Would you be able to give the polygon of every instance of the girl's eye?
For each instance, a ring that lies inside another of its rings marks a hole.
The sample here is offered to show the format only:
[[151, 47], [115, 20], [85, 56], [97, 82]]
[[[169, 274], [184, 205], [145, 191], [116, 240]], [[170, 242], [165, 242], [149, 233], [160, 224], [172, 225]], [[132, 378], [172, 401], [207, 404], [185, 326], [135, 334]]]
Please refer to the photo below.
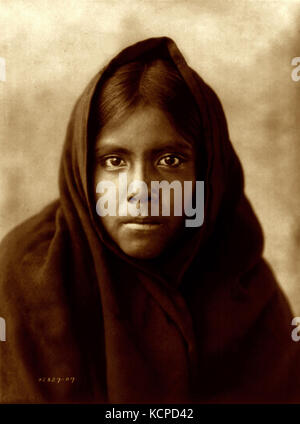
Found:
[[175, 155], [167, 155], [169, 156], [165, 156], [159, 160], [158, 165], [166, 166], [171, 167], [177, 167], [182, 163], [182, 159], [179, 157]]
[[124, 160], [117, 156], [110, 156], [112, 157], [105, 158], [104, 161], [104, 166], [107, 168], [116, 168], [121, 167], [125, 165], [126, 165]]

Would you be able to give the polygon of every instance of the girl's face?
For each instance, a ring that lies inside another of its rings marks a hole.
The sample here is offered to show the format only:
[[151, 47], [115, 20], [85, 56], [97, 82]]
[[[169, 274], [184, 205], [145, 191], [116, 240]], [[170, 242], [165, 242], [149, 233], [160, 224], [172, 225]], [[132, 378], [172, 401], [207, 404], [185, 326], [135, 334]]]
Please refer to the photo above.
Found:
[[[164, 113], [159, 109], [149, 106], [139, 106], [130, 116], [120, 123], [112, 125], [108, 124], [100, 132], [97, 138], [95, 149], [94, 187], [97, 202], [103, 195], [116, 204], [116, 214], [109, 214], [105, 216], [98, 216], [108, 234], [125, 254], [135, 258], [148, 259], [156, 257], [162, 253], [179, 234], [184, 226], [185, 216], [183, 210], [183, 192], [184, 181], [192, 181], [194, 187], [196, 179], [195, 152], [193, 146], [182, 137], [173, 127]], [[173, 190], [170, 190], [170, 212], [167, 217], [162, 215], [163, 205], [168, 197], [163, 195], [161, 190], [157, 193], [151, 192], [151, 181], [164, 181], [171, 183], [176, 180], [181, 183], [182, 191], [182, 200], [177, 200], [177, 206], [182, 207], [182, 215], [174, 216], [174, 199]], [[127, 216], [120, 216], [133, 204], [148, 211], [147, 216], [133, 216], [127, 212]], [[134, 180], [143, 181], [148, 186], [147, 196], [135, 197], [141, 192], [139, 186], [135, 184], [131, 185]], [[102, 194], [96, 194], [97, 183], [108, 183], [112, 188]], [[123, 184], [119, 178], [119, 174], [127, 179], [127, 189], [126, 196], [119, 198], [119, 193]], [[151, 201], [158, 203], [159, 216], [151, 216]]]

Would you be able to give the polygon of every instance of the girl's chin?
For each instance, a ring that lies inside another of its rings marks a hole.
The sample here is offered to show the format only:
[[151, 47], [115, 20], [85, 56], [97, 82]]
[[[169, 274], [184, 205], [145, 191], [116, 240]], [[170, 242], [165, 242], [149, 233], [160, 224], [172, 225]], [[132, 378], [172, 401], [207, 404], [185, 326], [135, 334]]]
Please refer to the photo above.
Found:
[[129, 243], [123, 242], [119, 246], [124, 253], [128, 256], [138, 259], [144, 260], [149, 259], [153, 259], [159, 256], [163, 252], [165, 247], [165, 243], [153, 243], [153, 240], [145, 240], [143, 243], [142, 241]]

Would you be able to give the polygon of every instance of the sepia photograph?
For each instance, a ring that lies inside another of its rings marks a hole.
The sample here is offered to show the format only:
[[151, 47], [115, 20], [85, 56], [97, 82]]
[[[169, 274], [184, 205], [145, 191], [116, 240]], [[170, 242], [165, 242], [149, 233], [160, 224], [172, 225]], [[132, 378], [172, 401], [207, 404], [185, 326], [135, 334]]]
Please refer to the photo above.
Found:
[[[187, 405], [222, 404], [300, 404], [300, 0], [1, 0], [0, 5], [0, 208], [0, 404], [91, 404], [120, 405], [120, 409], [110, 408], [104, 418], [138, 420], [141, 411], [129, 409], [124, 416], [123, 406], [136, 404], [161, 405], [161, 414], [149, 418], [195, 418]], [[164, 409], [163, 405], [173, 405], [174, 409]]]

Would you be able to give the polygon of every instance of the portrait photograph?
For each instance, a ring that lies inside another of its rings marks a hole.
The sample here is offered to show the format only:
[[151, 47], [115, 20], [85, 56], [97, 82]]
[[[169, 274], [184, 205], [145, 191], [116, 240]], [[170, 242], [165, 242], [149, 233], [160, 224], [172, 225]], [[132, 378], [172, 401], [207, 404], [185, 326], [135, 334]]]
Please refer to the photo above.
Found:
[[[1, 0], [0, 5], [0, 210], [0, 404], [83, 404], [120, 405], [120, 410], [110, 409], [106, 418], [124, 418], [121, 405], [173, 405], [174, 409], [161, 409], [164, 418], [176, 411], [183, 418], [189, 418], [185, 405], [224, 404], [300, 404], [300, 0], [28, 0]], [[128, 410], [126, 418], [136, 421], [141, 411]]]

